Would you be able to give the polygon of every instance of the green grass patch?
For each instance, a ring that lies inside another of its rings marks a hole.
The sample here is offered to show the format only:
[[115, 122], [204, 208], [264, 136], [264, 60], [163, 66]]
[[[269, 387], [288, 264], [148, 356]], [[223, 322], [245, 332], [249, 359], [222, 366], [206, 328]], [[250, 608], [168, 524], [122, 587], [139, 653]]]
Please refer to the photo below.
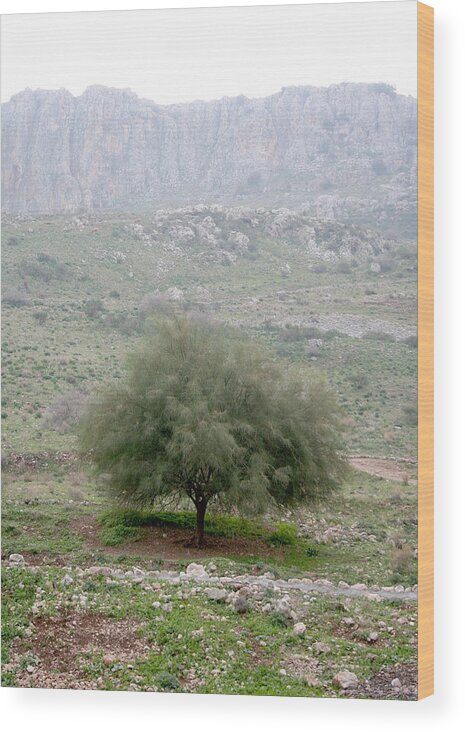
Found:
[[[176, 527], [194, 531], [196, 527], [196, 516], [194, 512], [181, 511], [177, 512], [160, 512], [129, 509], [116, 509], [105, 512], [100, 518], [100, 523], [105, 529], [117, 527]], [[269, 533], [267, 528], [258, 522], [253, 522], [243, 518], [218, 515], [206, 516], [205, 523], [205, 531], [206, 535], [226, 537], [263, 538]]]
[[294, 525], [286, 523], [282, 523], [269, 535], [268, 539], [272, 544], [279, 545], [294, 545], [298, 542], [297, 529]]
[[106, 546], [117, 546], [123, 543], [131, 542], [139, 540], [141, 537], [141, 533], [139, 527], [120, 525], [105, 527], [100, 534], [101, 541]]

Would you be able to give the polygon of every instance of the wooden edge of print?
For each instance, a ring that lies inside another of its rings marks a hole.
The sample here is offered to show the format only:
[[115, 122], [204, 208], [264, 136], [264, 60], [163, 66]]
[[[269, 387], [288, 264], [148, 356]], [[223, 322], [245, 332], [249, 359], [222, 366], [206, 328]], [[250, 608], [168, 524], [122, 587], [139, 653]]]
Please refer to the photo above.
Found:
[[418, 2], [418, 427], [418, 605], [418, 700], [434, 693], [434, 433], [434, 9]]

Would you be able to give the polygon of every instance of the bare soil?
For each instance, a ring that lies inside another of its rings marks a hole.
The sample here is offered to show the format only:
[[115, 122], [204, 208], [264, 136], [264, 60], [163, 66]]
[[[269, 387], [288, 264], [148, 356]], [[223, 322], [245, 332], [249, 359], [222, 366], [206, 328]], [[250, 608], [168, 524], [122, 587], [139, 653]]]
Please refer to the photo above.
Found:
[[35, 663], [22, 671], [16, 677], [18, 686], [45, 688], [99, 688], [99, 680], [89, 675], [87, 654], [98, 653], [103, 655], [103, 660], [106, 665], [117, 663], [125, 663], [145, 655], [150, 647], [138, 636], [137, 631], [140, 625], [132, 619], [116, 620], [97, 614], [76, 612], [65, 616], [37, 618], [33, 623], [34, 633], [30, 641], [22, 641], [12, 659], [13, 665], [15, 655], [27, 653], [35, 658]]
[[411, 475], [415, 466], [413, 463], [399, 462], [394, 459], [383, 458], [379, 457], [363, 457], [353, 456], [349, 458], [350, 464], [356, 469], [387, 480], [397, 481], [410, 484], [416, 484], [416, 480]]
[[226, 537], [206, 536], [203, 547], [199, 549], [193, 545], [193, 534], [191, 530], [174, 527], [149, 527], [141, 529], [141, 536], [139, 540], [125, 543], [115, 547], [104, 546], [100, 539], [100, 528], [96, 519], [90, 516], [77, 518], [72, 524], [72, 528], [83, 537], [88, 548], [100, 550], [112, 555], [131, 555], [141, 557], [160, 558], [168, 560], [192, 560], [220, 556], [271, 556], [279, 560], [284, 556], [281, 549], [272, 547], [267, 541], [260, 539], [237, 537]]
[[[387, 700], [392, 699], [413, 701], [417, 701], [418, 691], [418, 675], [416, 663], [404, 663], [381, 669], [364, 683], [355, 690], [345, 692], [346, 695], [355, 698], [366, 697], [372, 699], [380, 699]], [[391, 682], [395, 679], [399, 679], [401, 686], [393, 687]]]

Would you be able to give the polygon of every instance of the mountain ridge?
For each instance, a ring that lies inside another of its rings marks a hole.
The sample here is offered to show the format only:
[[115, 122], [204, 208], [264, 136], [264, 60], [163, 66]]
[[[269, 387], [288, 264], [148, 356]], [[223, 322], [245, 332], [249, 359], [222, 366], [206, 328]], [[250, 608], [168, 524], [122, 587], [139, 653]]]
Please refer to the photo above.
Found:
[[185, 202], [205, 198], [265, 196], [278, 204], [283, 195], [316, 199], [320, 194], [369, 192], [381, 201], [404, 196], [416, 185], [416, 99], [398, 94], [386, 84], [344, 84], [321, 87], [285, 87], [271, 96], [251, 99], [244, 96], [162, 105], [140, 97], [132, 90], [92, 85], [77, 97], [67, 90], [23, 90], [2, 105], [2, 206], [8, 213], [69, 213], [81, 210], [101, 211], [141, 205], [156, 207], [172, 195]]

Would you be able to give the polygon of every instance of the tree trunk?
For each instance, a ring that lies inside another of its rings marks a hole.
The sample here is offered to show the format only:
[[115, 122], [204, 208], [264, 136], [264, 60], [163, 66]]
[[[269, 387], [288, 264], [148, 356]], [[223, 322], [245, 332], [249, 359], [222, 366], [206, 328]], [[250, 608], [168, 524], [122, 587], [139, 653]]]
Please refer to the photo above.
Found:
[[204, 531], [205, 517], [207, 505], [207, 501], [203, 499], [196, 503], [196, 527], [197, 547], [200, 548], [202, 547], [204, 539]]

